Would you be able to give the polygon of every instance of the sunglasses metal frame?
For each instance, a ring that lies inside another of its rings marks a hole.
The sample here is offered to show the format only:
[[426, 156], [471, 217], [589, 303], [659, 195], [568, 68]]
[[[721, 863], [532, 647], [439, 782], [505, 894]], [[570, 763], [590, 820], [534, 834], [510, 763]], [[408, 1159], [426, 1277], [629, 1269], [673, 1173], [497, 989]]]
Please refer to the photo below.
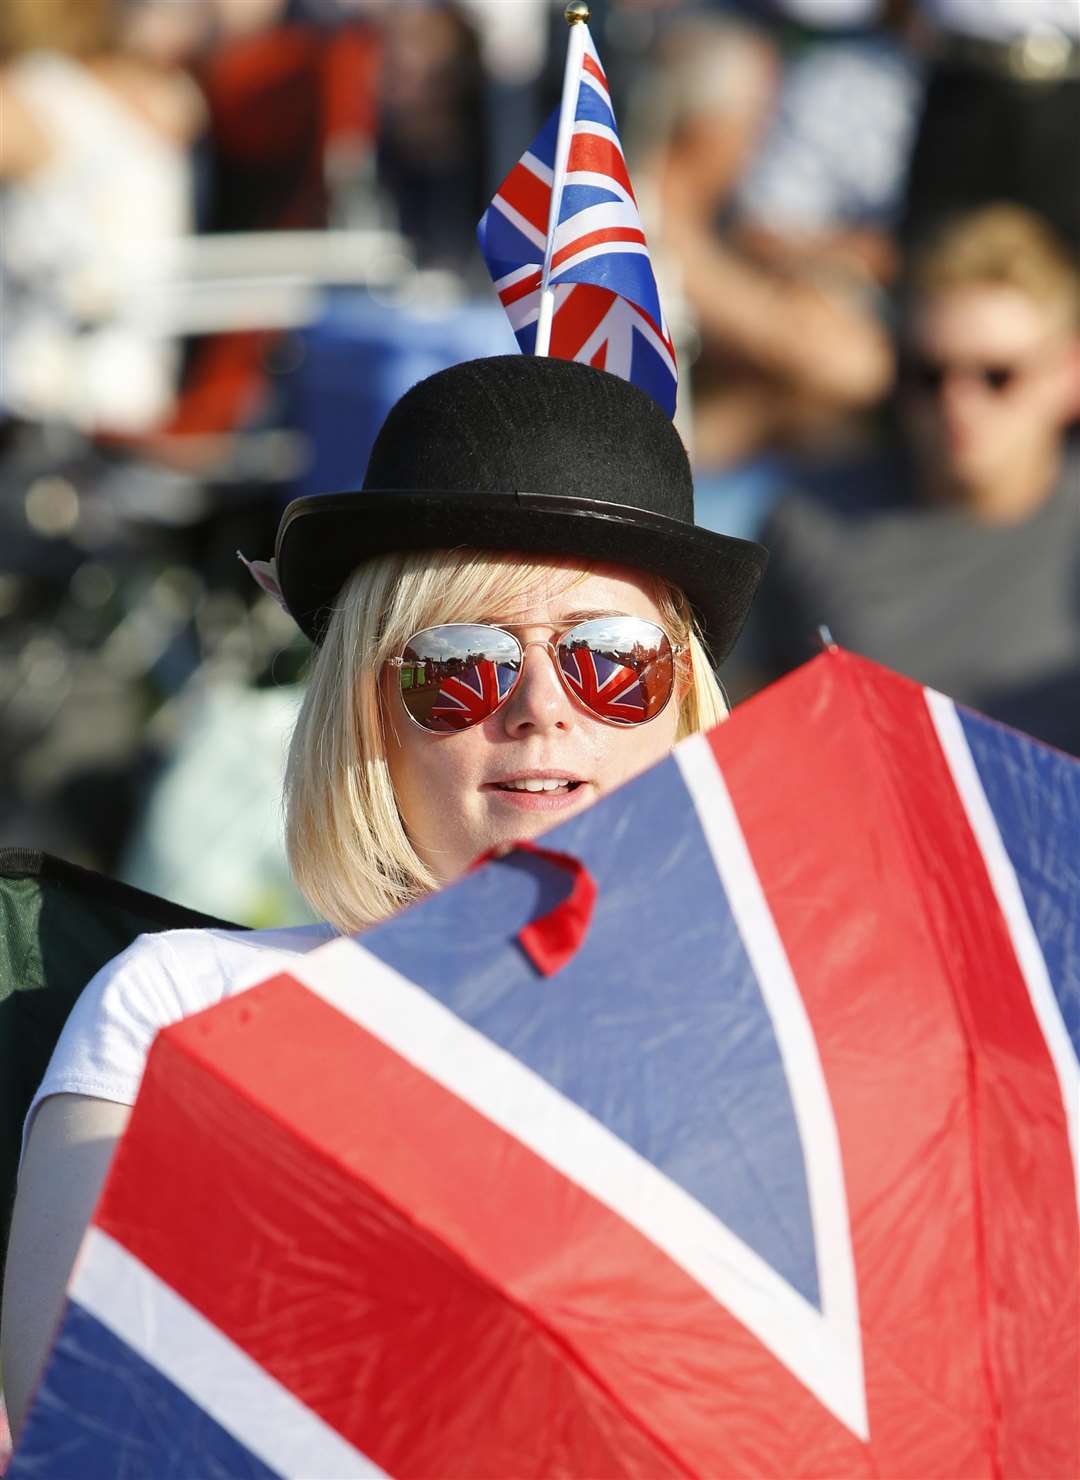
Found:
[[[561, 685], [573, 703], [593, 720], [620, 729], [636, 729], [657, 719], [668, 708], [677, 686], [677, 661], [688, 650], [688, 645], [676, 643], [661, 625], [649, 618], [637, 617], [627, 613], [611, 612], [583, 618], [547, 640], [536, 639], [524, 643], [509, 629], [490, 622], [436, 623], [416, 631], [402, 644], [405, 650], [418, 638], [428, 632], [455, 627], [485, 628], [500, 633], [514, 642], [519, 652], [517, 676], [497, 704], [482, 719], [457, 729], [435, 730], [425, 725], [410, 712], [399, 682], [397, 692], [407, 718], [424, 733], [439, 738], [446, 738], [476, 727], [497, 714], [508, 702], [518, 687], [523, 674], [525, 656], [529, 648], [540, 647], [547, 649]], [[620, 617], [652, 627], [663, 636], [669, 647], [672, 659], [672, 679], [667, 697], [655, 713], [641, 720], [629, 721], [608, 718], [596, 712], [574, 692], [562, 668], [558, 655], [558, 645], [578, 628], [606, 617]], [[386, 666], [400, 670], [405, 664], [404, 652], [386, 660]]]

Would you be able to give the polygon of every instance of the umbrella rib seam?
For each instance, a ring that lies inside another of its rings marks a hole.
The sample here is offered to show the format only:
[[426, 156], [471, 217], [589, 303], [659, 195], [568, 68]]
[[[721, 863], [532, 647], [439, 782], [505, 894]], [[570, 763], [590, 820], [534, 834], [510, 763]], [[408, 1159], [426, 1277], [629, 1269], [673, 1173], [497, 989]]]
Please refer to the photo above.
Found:
[[635, 1430], [644, 1436], [653, 1447], [665, 1455], [687, 1480], [698, 1480], [696, 1472], [688, 1467], [661, 1437], [639, 1419], [619, 1397], [607, 1381], [601, 1377], [577, 1350], [570, 1340], [555, 1329], [524, 1299], [497, 1285], [458, 1247], [450, 1245], [418, 1217], [406, 1211], [396, 1200], [388, 1197], [364, 1178], [357, 1178], [366, 1186], [390, 1203], [404, 1220], [452, 1255], [473, 1279], [489, 1290], [504, 1304], [516, 1312], [569, 1358], [572, 1365], [590, 1385], [602, 1395], [607, 1405], [623, 1415]]
[[[925, 883], [926, 873], [915, 865], [907, 827], [908, 814], [898, 790], [893, 772], [881, 763], [876, 744], [868, 748], [881, 791], [888, 795], [893, 810], [902, 821], [896, 831], [909, 875], [920, 903], [927, 934], [946, 981], [964, 1048], [965, 1071], [971, 1124], [969, 1140], [970, 1187], [973, 1210], [975, 1255], [975, 1280], [979, 1310], [979, 1339], [980, 1361], [991, 1420], [987, 1446], [995, 1480], [1002, 1480], [999, 1428], [1002, 1409], [990, 1346], [989, 1319], [989, 1273], [985, 1240], [985, 1209], [978, 1167], [978, 1143], [980, 1138], [978, 1096], [979, 1075], [975, 1050], [975, 1034], [961, 996], [954, 987], [950, 955], [933, 912]], [[861, 717], [876, 742], [879, 736], [858, 666], [843, 651], [838, 656], [857, 703]]]

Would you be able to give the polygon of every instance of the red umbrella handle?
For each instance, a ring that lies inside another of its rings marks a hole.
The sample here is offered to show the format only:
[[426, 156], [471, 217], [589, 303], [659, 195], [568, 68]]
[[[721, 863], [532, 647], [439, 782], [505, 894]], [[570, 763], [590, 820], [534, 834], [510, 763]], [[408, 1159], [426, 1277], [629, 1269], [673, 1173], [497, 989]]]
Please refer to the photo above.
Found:
[[570, 875], [572, 883], [569, 893], [547, 913], [523, 926], [518, 932], [516, 938], [535, 968], [544, 976], [553, 976], [575, 955], [583, 942], [589, 928], [597, 895], [597, 884], [585, 865], [573, 855], [543, 847], [529, 841], [522, 840], [487, 851], [473, 863], [474, 870], [492, 859], [502, 858], [517, 850], [529, 852], [543, 858]]

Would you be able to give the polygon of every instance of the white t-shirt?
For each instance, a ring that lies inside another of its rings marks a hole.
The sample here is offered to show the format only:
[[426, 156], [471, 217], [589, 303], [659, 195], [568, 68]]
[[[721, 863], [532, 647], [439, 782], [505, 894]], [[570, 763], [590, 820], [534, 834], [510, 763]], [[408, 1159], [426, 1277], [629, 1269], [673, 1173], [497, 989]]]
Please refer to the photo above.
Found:
[[85, 987], [65, 1025], [26, 1118], [23, 1138], [39, 1103], [48, 1096], [63, 1093], [80, 1094], [129, 1105], [135, 1101], [149, 1048], [158, 1030], [252, 986], [288, 966], [291, 960], [328, 942], [337, 934], [331, 926], [315, 924], [267, 930], [183, 929], [139, 936], [124, 952], [106, 964]]

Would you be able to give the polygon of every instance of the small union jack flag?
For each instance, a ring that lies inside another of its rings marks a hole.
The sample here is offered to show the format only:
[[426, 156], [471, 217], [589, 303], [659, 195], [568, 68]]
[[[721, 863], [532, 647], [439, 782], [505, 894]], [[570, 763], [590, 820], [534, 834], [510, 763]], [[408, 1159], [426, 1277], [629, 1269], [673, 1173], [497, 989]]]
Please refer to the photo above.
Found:
[[[606, 78], [590, 36], [586, 33], [572, 137], [552, 249], [549, 283], [556, 291], [549, 352], [552, 357], [582, 361], [627, 379], [652, 395], [669, 415], [674, 414], [678, 377], [674, 348], [663, 315], [646, 241], [618, 135]], [[559, 121], [557, 108], [521, 159], [507, 175], [477, 227], [481, 250], [523, 353], [534, 354]]]
[[648, 703], [640, 678], [633, 668], [616, 662], [583, 646], [567, 654], [561, 663], [562, 671], [571, 689], [593, 713], [611, 721], [637, 724], [647, 717]]
[[483, 659], [463, 670], [461, 674], [443, 676], [431, 712], [433, 718], [454, 729], [464, 729], [485, 719], [493, 713], [507, 693], [517, 675], [514, 668]]

